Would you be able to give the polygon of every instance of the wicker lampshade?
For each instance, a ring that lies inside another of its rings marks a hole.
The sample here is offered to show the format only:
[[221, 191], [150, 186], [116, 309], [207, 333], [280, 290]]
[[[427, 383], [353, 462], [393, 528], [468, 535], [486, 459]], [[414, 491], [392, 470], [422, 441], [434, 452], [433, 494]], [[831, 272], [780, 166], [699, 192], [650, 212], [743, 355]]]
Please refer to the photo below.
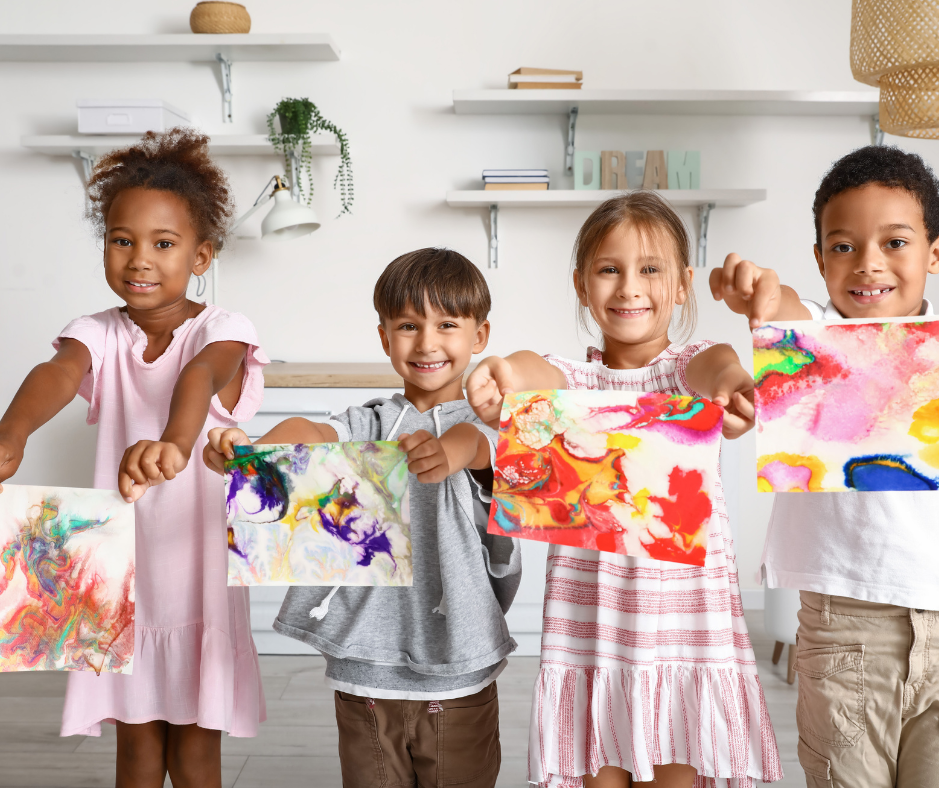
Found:
[[939, 138], [939, 0], [853, 0], [851, 39], [851, 68], [856, 80], [880, 87], [880, 126], [885, 132], [910, 137]]

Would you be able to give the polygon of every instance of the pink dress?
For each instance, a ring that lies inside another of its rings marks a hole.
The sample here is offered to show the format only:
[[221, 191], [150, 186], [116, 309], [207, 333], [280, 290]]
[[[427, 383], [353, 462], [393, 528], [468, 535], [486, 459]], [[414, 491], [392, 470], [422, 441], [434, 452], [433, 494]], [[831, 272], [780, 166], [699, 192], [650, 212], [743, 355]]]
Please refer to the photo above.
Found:
[[[582, 776], [609, 764], [628, 770], [636, 781], [653, 781], [653, 764], [688, 763], [698, 771], [695, 787], [751, 788], [756, 780], [775, 781], [783, 777], [780, 760], [743, 615], [732, 542], [721, 486], [717, 481], [705, 567], [700, 567], [562, 546], [549, 547], [540, 672], [535, 686], [530, 729], [529, 780], [542, 786], [583, 786]], [[599, 350], [590, 347], [586, 363], [545, 356], [566, 375], [568, 388], [693, 394], [684, 376], [689, 360], [714, 343], [703, 342], [683, 347], [672, 345], [642, 369], [616, 370], [605, 367]]]
[[195, 445], [187, 468], [173, 480], [151, 489], [136, 504], [136, 586], [135, 653], [132, 675], [70, 672], [60, 735], [100, 735], [102, 721], [136, 723], [159, 720], [227, 731], [234, 736], [254, 736], [266, 714], [256, 650], [251, 635], [248, 588], [227, 588], [227, 544], [222, 479], [203, 464], [202, 453], [209, 428], [233, 426], [254, 416], [263, 398], [262, 367], [268, 363], [249, 319], [211, 305], [179, 327], [165, 353], [149, 364], [142, 359], [147, 342], [144, 332], [117, 308], [73, 320], [59, 336], [80, 341], [91, 351], [92, 369], [81, 385], [80, 394], [89, 401], [88, 424], [98, 424], [95, 488], [116, 489], [119, 463], [126, 448], [141, 439], [158, 440], [167, 422], [173, 388], [183, 367], [207, 345], [219, 341], [238, 341], [248, 345], [241, 396], [232, 414], [214, 396], [205, 427]]

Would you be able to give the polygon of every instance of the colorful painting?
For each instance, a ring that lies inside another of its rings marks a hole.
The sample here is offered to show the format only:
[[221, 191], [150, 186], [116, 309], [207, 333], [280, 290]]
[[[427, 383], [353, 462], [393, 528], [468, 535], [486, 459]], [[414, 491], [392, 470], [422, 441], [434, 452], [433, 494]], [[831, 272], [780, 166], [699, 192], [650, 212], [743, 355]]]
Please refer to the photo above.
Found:
[[25, 486], [4, 484], [0, 499], [0, 671], [53, 670], [86, 670], [131, 674], [134, 650], [135, 534], [134, 506], [126, 503], [116, 491]]
[[926, 491], [939, 489], [939, 319], [904, 318], [885, 320], [800, 321], [765, 325], [753, 331], [758, 489], [767, 492], [823, 492], [909, 490]]
[[489, 532], [565, 545], [703, 566], [716, 490], [723, 410], [705, 399], [659, 393], [637, 393], [617, 391], [558, 391], [527, 392], [507, 395], [502, 410]]
[[397, 442], [348, 442], [307, 445], [260, 445], [235, 447], [235, 458], [226, 463], [226, 492], [228, 515], [229, 585], [290, 585], [411, 586], [412, 576], [407, 461]]

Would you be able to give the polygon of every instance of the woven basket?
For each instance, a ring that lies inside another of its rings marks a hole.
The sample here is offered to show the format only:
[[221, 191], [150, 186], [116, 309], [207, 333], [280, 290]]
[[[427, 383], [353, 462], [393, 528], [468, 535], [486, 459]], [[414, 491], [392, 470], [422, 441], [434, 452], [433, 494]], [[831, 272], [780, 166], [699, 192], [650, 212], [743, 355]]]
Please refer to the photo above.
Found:
[[939, 0], [853, 0], [851, 38], [851, 66], [854, 77], [859, 81], [880, 87], [880, 126], [886, 132], [902, 136], [939, 138]]
[[191, 12], [190, 21], [190, 26], [193, 33], [202, 34], [244, 34], [250, 32], [251, 20], [247, 10], [243, 5], [231, 2], [223, 2], [216, 0], [205, 0], [196, 5]]

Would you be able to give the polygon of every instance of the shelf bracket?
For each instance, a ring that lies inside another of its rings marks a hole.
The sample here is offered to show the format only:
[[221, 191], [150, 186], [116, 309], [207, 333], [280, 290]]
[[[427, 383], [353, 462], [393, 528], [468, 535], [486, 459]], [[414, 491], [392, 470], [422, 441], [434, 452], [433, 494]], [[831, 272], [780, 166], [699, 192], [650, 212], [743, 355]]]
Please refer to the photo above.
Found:
[[228, 123], [233, 123], [232, 99], [233, 93], [232, 88], [231, 67], [232, 63], [220, 53], [216, 53], [216, 59], [220, 65], [223, 93], [223, 122]]
[[84, 151], [78, 150], [72, 151], [72, 156], [81, 160], [84, 176], [85, 183], [87, 184], [91, 177], [92, 171], [96, 162], [96, 157]]
[[575, 136], [577, 120], [579, 112], [579, 108], [576, 105], [569, 110], [569, 120], [565, 160], [565, 170], [568, 175], [573, 175], [573, 169], [575, 146]]
[[707, 266], [707, 242], [710, 214], [711, 210], [715, 207], [715, 203], [705, 203], [698, 206], [699, 230], [696, 262], [694, 267], [703, 268]]
[[489, 268], [493, 269], [498, 267], [498, 247], [499, 243], [498, 234], [498, 216], [499, 208], [498, 204], [490, 204], [490, 227], [489, 250]]
[[299, 182], [300, 178], [301, 163], [296, 149], [287, 150], [287, 155], [290, 166], [290, 171], [288, 175], [289, 180], [291, 197], [295, 202], [300, 202]]
[[879, 121], [879, 114], [874, 114], [871, 119], [871, 143], [875, 146], [880, 146], [884, 144], [884, 132], [881, 127]]

